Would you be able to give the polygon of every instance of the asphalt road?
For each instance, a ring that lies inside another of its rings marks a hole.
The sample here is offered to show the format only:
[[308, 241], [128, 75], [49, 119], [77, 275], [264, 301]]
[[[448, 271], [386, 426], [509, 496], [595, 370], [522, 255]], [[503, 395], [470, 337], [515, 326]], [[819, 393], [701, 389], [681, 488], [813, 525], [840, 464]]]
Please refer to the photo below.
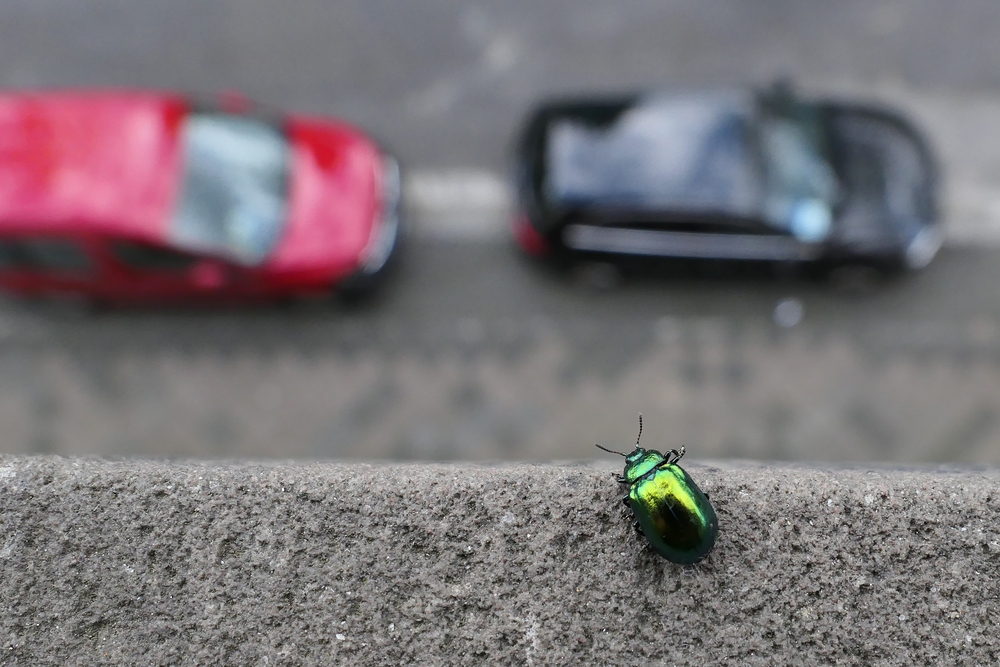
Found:
[[[133, 311], [92, 314], [67, 305], [0, 303], [0, 451], [159, 456], [445, 459], [574, 459], [592, 455], [592, 444], [627, 445], [634, 436], [636, 412], [646, 413], [648, 445], [685, 445], [695, 458], [1000, 462], [1000, 245], [1000, 201], [995, 182], [1000, 171], [1000, 44], [994, 38], [1000, 7], [991, 2], [652, 2], [437, 2], [431, 3], [232, 0], [206, 3], [189, 0], [9, 0], [0, 6], [0, 85], [11, 87], [90, 86], [174, 87], [203, 94], [236, 87], [267, 104], [344, 116], [371, 130], [397, 152], [418, 180], [443, 172], [445, 188], [423, 187], [400, 272], [380, 301], [355, 312], [324, 304], [255, 311]], [[765, 81], [790, 74], [807, 89], [871, 95], [903, 105], [925, 126], [946, 162], [950, 245], [925, 273], [857, 294], [785, 278], [748, 280], [730, 275], [612, 282], [599, 270], [575, 276], [551, 275], [522, 260], [501, 235], [510, 135], [535, 98], [569, 92]], [[801, 322], [789, 328], [775, 324], [775, 307], [790, 298], [779, 314], [802, 309]]]
[[[999, 462], [1000, 429], [1000, 299], [990, 286], [1000, 280], [996, 250], [948, 249], [927, 271], [858, 293], [791, 278], [735, 278], [725, 275], [667, 279], [639, 278], [608, 286], [581, 275], [554, 274], [530, 265], [507, 244], [412, 241], [393, 281], [377, 301], [357, 310], [319, 302], [293, 307], [214, 312], [142, 310], [91, 313], [69, 304], [5, 304], [0, 319], [0, 415], [6, 451], [159, 456], [451, 459], [566, 459], [592, 456], [592, 443], [626, 446], [634, 436], [636, 412], [645, 412], [647, 444], [687, 445], [693, 457], [782, 459]], [[775, 306], [789, 298], [801, 305], [802, 321], [792, 328], [776, 325]]]
[[392, 145], [408, 163], [421, 166], [502, 168], [510, 134], [524, 111], [541, 95], [655, 86], [731, 84], [789, 75], [806, 85], [977, 99], [1000, 93], [1000, 44], [994, 38], [1000, 7], [989, 0], [843, 0], [712, 0], [698, 4], [674, 0], [626, 0], [612, 4], [598, 0], [497, 0], [402, 3], [395, 0], [215, 0], [6, 0], [0, 7], [0, 85], [21, 87], [122, 85], [172, 87], [204, 93], [235, 87], [266, 103], [342, 115], [363, 124]]

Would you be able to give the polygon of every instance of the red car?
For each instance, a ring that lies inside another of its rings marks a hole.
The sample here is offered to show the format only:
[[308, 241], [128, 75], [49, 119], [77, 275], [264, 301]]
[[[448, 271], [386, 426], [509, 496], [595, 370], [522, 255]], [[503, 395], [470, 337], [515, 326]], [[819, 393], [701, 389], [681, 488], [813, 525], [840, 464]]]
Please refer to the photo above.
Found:
[[338, 120], [297, 115], [267, 116], [241, 104], [201, 105], [178, 94], [149, 92], [28, 92], [0, 94], [0, 288], [22, 296], [81, 295], [102, 303], [279, 299], [293, 296], [362, 291], [376, 282], [397, 243], [400, 184], [399, 165], [363, 132]]

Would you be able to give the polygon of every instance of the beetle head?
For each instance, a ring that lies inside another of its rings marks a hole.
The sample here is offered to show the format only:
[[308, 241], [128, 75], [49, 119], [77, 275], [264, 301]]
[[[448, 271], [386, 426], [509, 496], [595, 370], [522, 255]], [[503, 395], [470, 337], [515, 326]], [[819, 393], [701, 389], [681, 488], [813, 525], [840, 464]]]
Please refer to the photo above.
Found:
[[630, 477], [630, 471], [634, 472], [637, 466], [652, 456], [660, 460], [664, 457], [654, 450], [647, 450], [639, 446], [642, 432], [642, 416], [639, 412], [639, 430], [635, 446], [632, 452], [627, 453], [609, 449], [597, 444], [595, 446], [604, 451], [620, 455], [626, 458], [625, 469], [625, 476]]

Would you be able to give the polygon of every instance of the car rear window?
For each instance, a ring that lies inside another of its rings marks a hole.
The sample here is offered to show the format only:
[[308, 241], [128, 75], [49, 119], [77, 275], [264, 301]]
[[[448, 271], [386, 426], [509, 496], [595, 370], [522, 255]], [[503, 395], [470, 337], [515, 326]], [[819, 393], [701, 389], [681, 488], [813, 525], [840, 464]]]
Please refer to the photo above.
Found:
[[753, 110], [752, 99], [740, 93], [717, 93], [694, 95], [659, 95], [642, 98], [608, 124], [594, 124], [576, 114], [552, 120], [547, 131], [545, 198], [557, 206], [603, 206], [647, 210], [709, 211], [744, 216], [756, 215], [760, 201], [760, 176], [749, 145], [749, 126]]
[[32, 238], [30, 239], [0, 240], [0, 270], [22, 270], [67, 273], [77, 273], [89, 271], [93, 266], [84, 248], [74, 241], [66, 239]]

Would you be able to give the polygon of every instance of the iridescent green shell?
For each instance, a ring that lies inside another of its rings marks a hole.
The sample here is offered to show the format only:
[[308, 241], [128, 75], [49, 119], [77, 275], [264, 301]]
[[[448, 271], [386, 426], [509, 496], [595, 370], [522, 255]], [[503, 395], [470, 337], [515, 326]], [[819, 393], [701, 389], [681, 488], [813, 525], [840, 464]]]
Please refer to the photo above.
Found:
[[679, 564], [688, 564], [698, 562], [713, 548], [718, 532], [717, 516], [709, 500], [685, 470], [656, 451], [638, 448], [626, 458], [624, 477], [629, 486], [627, 498], [640, 528], [652, 547], [666, 559]]

